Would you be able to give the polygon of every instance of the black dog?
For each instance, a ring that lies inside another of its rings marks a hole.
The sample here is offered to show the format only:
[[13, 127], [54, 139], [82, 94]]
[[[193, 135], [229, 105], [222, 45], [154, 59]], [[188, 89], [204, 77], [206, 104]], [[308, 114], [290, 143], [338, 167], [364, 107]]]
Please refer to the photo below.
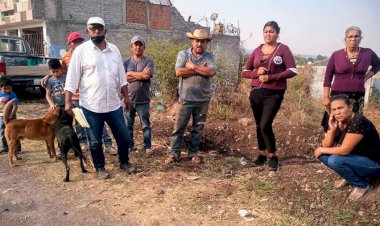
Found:
[[83, 155], [82, 151], [80, 147], [79, 140], [72, 126], [73, 122], [73, 118], [69, 114], [63, 110], [60, 110], [58, 121], [55, 130], [55, 135], [58, 141], [58, 145], [61, 151], [62, 159], [66, 169], [66, 177], [64, 178], [64, 182], [69, 182], [69, 174], [70, 168], [67, 162], [67, 155], [70, 149], [73, 150], [76, 156], [79, 156], [80, 160], [80, 165], [83, 173], [85, 173], [88, 171], [84, 168], [83, 161]]

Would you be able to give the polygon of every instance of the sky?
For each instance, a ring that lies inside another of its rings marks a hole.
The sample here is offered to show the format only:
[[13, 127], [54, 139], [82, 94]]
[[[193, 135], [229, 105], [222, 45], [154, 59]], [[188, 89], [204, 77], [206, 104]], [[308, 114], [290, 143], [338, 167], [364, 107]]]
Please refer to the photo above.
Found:
[[171, 0], [172, 4], [177, 8], [186, 20], [191, 16], [191, 21], [206, 25], [208, 20], [209, 26], [213, 26], [213, 22], [210, 18], [211, 13], [218, 13], [218, 18], [215, 22], [221, 22], [225, 24], [230, 23], [240, 28], [240, 36], [241, 42], [244, 48], [250, 50], [255, 48], [263, 42], [262, 30], [265, 23], [272, 20], [276, 21], [279, 25], [281, 29], [278, 41], [288, 45], [294, 54], [320, 55], [329, 56], [335, 51], [345, 47], [344, 40], [346, 29], [351, 26], [357, 26], [361, 28], [363, 37], [360, 46], [372, 49], [380, 57], [380, 0], [222, 0]]

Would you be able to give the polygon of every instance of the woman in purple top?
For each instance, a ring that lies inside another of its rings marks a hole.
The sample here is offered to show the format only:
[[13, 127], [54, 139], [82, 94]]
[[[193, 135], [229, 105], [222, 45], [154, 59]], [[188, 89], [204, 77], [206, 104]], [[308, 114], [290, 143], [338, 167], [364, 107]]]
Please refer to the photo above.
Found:
[[278, 166], [278, 159], [275, 152], [276, 151], [275, 138], [272, 127], [273, 120], [280, 108], [287, 85], [286, 80], [295, 76], [297, 73], [296, 65], [292, 54], [288, 46], [277, 42], [280, 30], [280, 28], [275, 21], [269, 21], [264, 26], [263, 32], [264, 44], [262, 44], [253, 51], [247, 63], [243, 72], [243, 77], [251, 79], [251, 83], [250, 102], [256, 124], [256, 130], [259, 148], [259, 156], [253, 163], [254, 166], [262, 166], [267, 160], [267, 156], [269, 157], [268, 166], [271, 171], [277, 170]]
[[[345, 33], [345, 48], [335, 51], [330, 58], [326, 70], [324, 79], [323, 100], [323, 105], [329, 110], [330, 100], [331, 97], [338, 94], [347, 94], [353, 104], [353, 111], [362, 114], [363, 112], [365, 88], [364, 87], [365, 82], [380, 70], [380, 59], [371, 49], [360, 47], [359, 45], [362, 38], [362, 32], [360, 28], [353, 26], [347, 29]], [[326, 111], [321, 124], [326, 132], [328, 128], [328, 122], [329, 116]], [[367, 69], [371, 66], [370, 70]]]

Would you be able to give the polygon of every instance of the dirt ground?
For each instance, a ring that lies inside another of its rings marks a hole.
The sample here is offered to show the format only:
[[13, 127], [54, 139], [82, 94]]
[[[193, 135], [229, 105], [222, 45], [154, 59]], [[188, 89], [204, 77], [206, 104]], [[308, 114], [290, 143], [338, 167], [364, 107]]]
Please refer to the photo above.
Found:
[[[157, 111], [153, 103], [152, 121], [154, 157], [147, 157], [142, 151], [130, 153], [131, 162], [137, 166], [138, 172], [129, 176], [118, 171], [118, 156], [106, 156], [107, 163], [106, 168], [112, 175], [112, 179], [101, 181], [96, 179], [95, 171], [88, 166], [89, 173], [85, 174], [81, 173], [78, 159], [71, 155], [69, 161], [71, 168], [70, 182], [64, 184], [63, 179], [65, 171], [62, 162], [55, 162], [49, 159], [44, 142], [38, 141], [22, 140], [22, 160], [16, 162], [16, 167], [10, 169], [6, 155], [0, 155], [0, 225], [335, 225], [380, 225], [380, 181], [371, 181], [375, 186], [366, 196], [354, 203], [347, 202], [346, 199], [350, 191], [349, 187], [339, 190], [334, 189], [334, 182], [339, 179], [333, 172], [318, 162], [313, 156], [313, 151], [321, 139], [321, 131], [317, 125], [300, 126], [290, 121], [280, 112], [274, 124], [281, 167], [277, 172], [270, 173], [266, 167], [254, 168], [246, 164], [254, 159], [257, 153], [254, 124], [249, 121], [249, 114], [246, 122], [237, 120], [242, 117], [232, 116], [225, 120], [209, 118], [206, 125], [200, 153], [204, 163], [196, 167], [186, 158], [187, 152], [183, 152], [182, 161], [171, 166], [165, 166], [163, 162], [167, 154], [170, 134], [173, 128], [174, 118], [166, 111]], [[26, 99], [20, 106], [18, 114], [19, 118], [39, 118], [48, 107], [44, 99]], [[367, 108], [364, 113], [380, 128], [380, 110], [375, 108]], [[142, 147], [142, 135], [138, 126], [135, 141], [138, 147]], [[246, 217], [240, 216], [238, 211], [243, 209], [251, 213]]]

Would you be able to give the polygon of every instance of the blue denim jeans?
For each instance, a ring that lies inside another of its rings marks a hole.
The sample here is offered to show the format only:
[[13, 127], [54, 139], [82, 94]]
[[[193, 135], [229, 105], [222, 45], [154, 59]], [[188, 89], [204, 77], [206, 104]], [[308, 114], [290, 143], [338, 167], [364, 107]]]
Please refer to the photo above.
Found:
[[5, 128], [5, 124], [3, 118], [3, 116], [0, 116], [0, 130], [1, 136], [0, 134], [1, 138], [1, 146], [0, 151], [2, 152], [6, 152], [8, 151], [8, 147], [6, 139], [4, 134]]
[[[87, 144], [88, 142], [87, 136], [85, 128], [82, 128], [78, 122], [76, 120], [75, 123], [75, 130], [78, 137], [80, 141], [80, 143], [84, 143]], [[112, 140], [109, 135], [106, 128], [106, 126], [105, 124], [103, 131], [102, 137], [105, 147], [111, 147], [112, 145]], [[76, 107], [81, 108], [78, 100], [73, 100], [75, 101], [72, 101], [73, 106]]]
[[107, 125], [105, 124], [103, 129], [102, 138], [104, 144], [106, 148], [108, 147], [112, 147], [112, 140], [107, 131], [106, 127]]
[[[0, 152], [7, 152], [8, 150], [8, 146], [5, 136], [4, 131], [5, 133], [5, 125], [3, 116], [0, 116], [0, 131], [1, 141], [1, 145]], [[15, 115], [13, 119], [16, 119], [17, 118], [16, 115]]]
[[130, 111], [126, 113], [125, 112], [125, 117], [128, 128], [129, 136], [130, 140], [129, 145], [130, 148], [134, 148], [133, 130], [136, 114], [137, 113], [140, 119], [140, 121], [143, 133], [143, 145], [145, 149], [150, 148], [151, 148], [152, 144], [151, 146], [152, 133], [150, 121], [150, 103], [145, 103], [147, 104], [131, 104], [130, 107]]
[[352, 154], [343, 156], [341, 155], [322, 155], [318, 158], [322, 163], [326, 165], [333, 170], [339, 175], [343, 178], [347, 180], [348, 183], [354, 187], [362, 188], [366, 188], [368, 186], [368, 182], [366, 178], [380, 177], [380, 164], [366, 157], [358, 155]]
[[170, 142], [171, 150], [171, 155], [176, 158], [179, 158], [180, 156], [183, 143], [183, 136], [191, 116], [192, 118], [192, 128], [190, 136], [189, 141], [188, 149], [189, 157], [192, 157], [198, 151], [202, 133], [203, 131], [207, 116], [209, 106], [209, 102], [193, 102], [185, 101], [180, 99], [177, 104], [176, 111], [176, 119], [173, 133], [171, 135], [171, 144]]
[[128, 135], [128, 131], [123, 115], [123, 110], [121, 106], [120, 108], [114, 111], [105, 113], [97, 113], [90, 111], [85, 108], [82, 108], [85, 116], [90, 125], [90, 128], [86, 129], [87, 132], [90, 149], [95, 167], [97, 169], [104, 168], [105, 162], [104, 154], [102, 150], [102, 133], [104, 128], [105, 122], [109, 125], [112, 132], [116, 140], [118, 148], [119, 161], [121, 164], [128, 163], [129, 159], [128, 154], [128, 142], [129, 140]]

